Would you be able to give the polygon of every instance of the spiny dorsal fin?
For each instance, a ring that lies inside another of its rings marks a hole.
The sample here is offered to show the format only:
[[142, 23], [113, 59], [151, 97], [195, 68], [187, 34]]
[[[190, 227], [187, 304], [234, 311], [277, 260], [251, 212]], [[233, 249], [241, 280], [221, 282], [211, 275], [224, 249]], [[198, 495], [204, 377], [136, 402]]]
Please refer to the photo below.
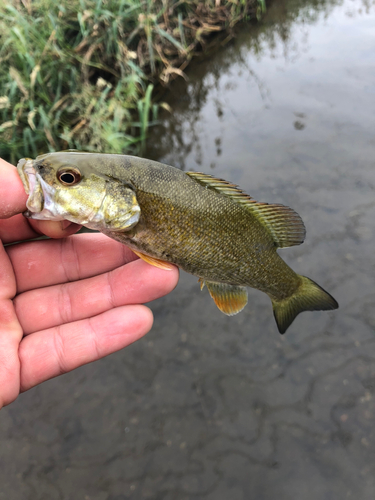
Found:
[[222, 179], [206, 174], [198, 172], [186, 172], [189, 176], [208, 189], [211, 189], [231, 198], [235, 202], [245, 206], [265, 225], [272, 236], [276, 245], [281, 248], [298, 245], [304, 242], [305, 236], [305, 227], [301, 218], [294, 210], [289, 207], [279, 204], [270, 204], [256, 201], [250, 196], [244, 192], [236, 185]]

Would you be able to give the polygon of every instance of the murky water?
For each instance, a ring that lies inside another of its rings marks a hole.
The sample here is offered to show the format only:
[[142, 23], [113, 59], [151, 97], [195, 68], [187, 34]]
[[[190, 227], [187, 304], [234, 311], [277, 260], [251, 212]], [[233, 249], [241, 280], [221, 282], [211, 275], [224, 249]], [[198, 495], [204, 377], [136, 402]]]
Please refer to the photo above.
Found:
[[156, 325], [146, 338], [120, 353], [32, 389], [0, 414], [0, 499], [165, 500], [207, 499], [212, 500], [332, 500], [348, 498], [371, 500], [375, 497], [375, 130], [375, 1], [275, 1], [261, 27], [245, 27], [233, 45], [191, 66], [188, 83], [176, 83], [169, 101], [176, 111], [154, 133], [148, 155], [185, 169], [202, 170], [237, 183], [257, 200], [287, 204], [295, 209], [305, 221], [308, 235], [303, 246], [282, 250], [283, 257], [295, 270], [312, 278], [333, 294], [340, 304], [338, 312], [305, 313], [299, 316], [284, 337], [278, 334], [267, 296], [249, 289], [249, 306], [232, 319], [219, 313], [206, 291], [200, 292], [195, 278], [183, 274], [176, 292], [153, 304]]

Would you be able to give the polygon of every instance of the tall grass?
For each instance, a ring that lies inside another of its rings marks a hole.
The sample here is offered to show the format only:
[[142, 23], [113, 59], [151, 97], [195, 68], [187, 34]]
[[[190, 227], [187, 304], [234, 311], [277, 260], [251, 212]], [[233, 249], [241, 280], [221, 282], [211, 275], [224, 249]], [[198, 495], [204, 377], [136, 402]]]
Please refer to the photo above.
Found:
[[181, 74], [197, 49], [204, 46], [210, 34], [224, 30], [231, 30], [236, 23], [245, 18], [259, 16], [264, 8], [264, 0], [204, 0], [58, 0], [26, 0], [8, 1], [0, 0], [0, 155], [14, 162], [22, 156], [34, 156], [42, 152], [71, 148], [95, 151], [139, 153], [145, 145], [148, 127], [156, 122], [158, 107], [152, 100], [154, 83], [168, 84], [171, 79]]

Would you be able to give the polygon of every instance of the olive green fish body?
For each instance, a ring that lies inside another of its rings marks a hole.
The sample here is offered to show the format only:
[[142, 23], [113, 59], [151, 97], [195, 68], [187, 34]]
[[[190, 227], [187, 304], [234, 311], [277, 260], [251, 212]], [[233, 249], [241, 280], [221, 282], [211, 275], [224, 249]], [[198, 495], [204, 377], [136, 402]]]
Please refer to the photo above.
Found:
[[288, 207], [257, 202], [233, 184], [206, 174], [189, 172], [141, 158], [119, 155], [104, 155], [85, 153], [64, 152], [45, 155], [34, 160], [20, 160], [18, 169], [29, 196], [28, 217], [60, 220], [64, 218], [98, 229], [111, 238], [126, 244], [142, 257], [157, 265], [159, 261], [171, 263], [198, 277], [202, 287], [205, 283], [217, 306], [227, 314], [235, 314], [243, 308], [247, 301], [246, 286], [258, 289], [270, 295], [279, 330], [283, 333], [298, 313], [304, 310], [333, 309], [338, 305], [330, 295], [309, 279], [295, 273], [278, 255], [276, 248], [302, 244], [305, 234], [304, 224], [298, 215]]
[[[137, 225], [129, 231], [120, 234], [106, 233], [135, 249], [162, 260], [176, 264], [182, 269], [205, 280], [257, 288], [278, 298], [288, 296], [297, 288], [299, 281], [298, 276], [277, 254], [275, 244], [271, 235], [251, 211], [217, 192], [207, 189], [183, 172], [172, 167], [156, 172], [152, 169], [142, 169], [142, 175], [132, 175], [130, 181], [135, 187], [138, 202], [141, 209], [141, 217]], [[166, 195], [164, 186], [177, 184], [182, 188], [177, 191], [172, 188]]]

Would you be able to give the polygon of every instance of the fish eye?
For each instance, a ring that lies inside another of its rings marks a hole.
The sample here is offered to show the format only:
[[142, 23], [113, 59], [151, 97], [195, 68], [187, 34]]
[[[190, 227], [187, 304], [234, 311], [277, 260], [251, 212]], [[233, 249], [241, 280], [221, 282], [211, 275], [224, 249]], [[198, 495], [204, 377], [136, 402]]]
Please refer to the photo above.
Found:
[[82, 177], [80, 172], [76, 169], [72, 168], [64, 168], [57, 172], [57, 177], [61, 184], [65, 185], [66, 186], [70, 186], [75, 185], [79, 183]]

